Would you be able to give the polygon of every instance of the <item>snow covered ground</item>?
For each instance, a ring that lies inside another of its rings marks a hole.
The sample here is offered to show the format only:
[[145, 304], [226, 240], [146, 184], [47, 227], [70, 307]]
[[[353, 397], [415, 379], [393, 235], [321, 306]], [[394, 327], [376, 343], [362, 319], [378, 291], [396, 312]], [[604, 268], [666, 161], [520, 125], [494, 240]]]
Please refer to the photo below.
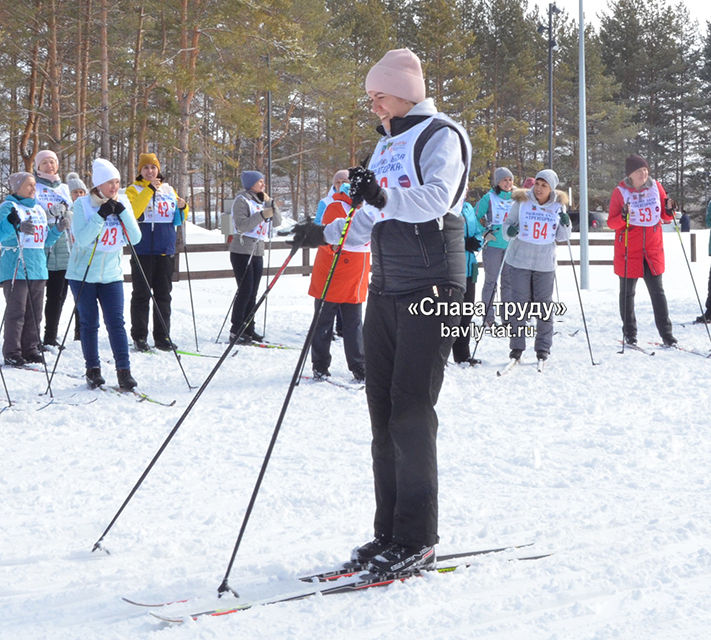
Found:
[[[142, 390], [177, 404], [169, 408], [85, 388], [81, 381], [58, 373], [52, 385], [58, 401], [43, 409], [44, 374], [2, 368], [15, 405], [0, 414], [3, 448], [0, 472], [0, 639], [79, 638], [310, 638], [661, 639], [707, 638], [711, 622], [711, 518], [709, 360], [683, 352], [661, 350], [646, 343], [658, 339], [645, 286], [639, 282], [637, 300], [640, 345], [657, 350], [653, 358], [635, 351], [618, 354], [617, 280], [609, 267], [591, 267], [591, 288], [582, 292], [595, 362], [591, 364], [570, 266], [558, 267], [558, 291], [569, 312], [558, 319], [551, 358], [542, 376], [530, 364], [497, 379], [508, 353], [507, 342], [485, 337], [477, 353], [485, 362], [478, 368], [448, 367], [439, 403], [440, 553], [533, 542], [532, 552], [554, 554], [533, 562], [512, 562], [507, 554], [477, 558], [469, 568], [446, 575], [435, 574], [377, 590], [257, 608], [224, 617], [167, 627], [119, 596], [150, 601], [194, 596], [197, 610], [232, 603], [215, 599], [299, 354], [297, 350], [241, 348], [235, 358], [229, 356], [104, 541], [111, 555], [90, 550], [193, 397], [172, 354], [132, 354], [132, 368]], [[298, 574], [333, 567], [370, 536], [373, 510], [368, 418], [364, 392], [304, 382], [295, 391], [230, 578], [244, 601], [302, 589]], [[683, 346], [708, 352], [710, 344], [704, 327], [689, 322], [700, 313], [676, 234], [666, 234], [667, 270], [664, 279], [676, 335]], [[285, 276], [269, 296], [267, 338], [300, 347], [313, 312], [307, 277]], [[235, 286], [229, 279], [193, 282], [200, 352], [220, 355], [224, 346], [213, 343]], [[195, 350], [187, 283], [182, 281], [174, 289], [173, 337], [182, 348]], [[185, 356], [181, 360], [191, 384], [201, 384], [217, 360]], [[692, 266], [703, 298], [708, 275], [707, 232], [698, 232], [699, 261]], [[71, 341], [59, 362], [60, 373], [83, 373], [79, 344]], [[332, 374], [348, 379], [341, 343], [335, 343]], [[611, 247], [591, 251], [591, 258], [611, 258]], [[101, 329], [101, 354], [110, 359], [107, 338]], [[110, 384], [116, 383], [111, 364], [103, 366]], [[226, 254], [209, 254], [227, 266]], [[168, 614], [189, 612], [177, 604]]]

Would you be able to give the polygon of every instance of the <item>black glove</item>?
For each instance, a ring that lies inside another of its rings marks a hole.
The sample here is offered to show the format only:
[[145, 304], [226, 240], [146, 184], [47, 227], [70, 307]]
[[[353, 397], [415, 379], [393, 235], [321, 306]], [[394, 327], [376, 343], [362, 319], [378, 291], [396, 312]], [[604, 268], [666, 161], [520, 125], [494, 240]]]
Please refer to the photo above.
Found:
[[324, 237], [324, 227], [309, 221], [305, 221], [297, 224], [293, 229], [293, 239], [288, 241], [295, 248], [307, 247], [312, 248], [316, 248], [327, 243]]
[[673, 215], [678, 208], [677, 202], [674, 199], [667, 197], [665, 201], [665, 210], [668, 215]]
[[510, 239], [511, 238], [515, 237], [519, 232], [519, 228], [518, 224], [515, 224], [510, 226], [507, 229], [507, 235]]
[[14, 226], [16, 230], [18, 230], [21, 222], [19, 215], [16, 209], [13, 207], [7, 217], [8, 222]]
[[465, 238], [465, 250], [472, 253], [478, 251], [481, 247], [481, 243], [479, 239], [473, 236]]
[[108, 216], [113, 214], [118, 216], [125, 208], [123, 204], [117, 200], [109, 199], [99, 207], [98, 213], [105, 221]]
[[265, 201], [265, 196], [264, 192], [256, 192], [255, 195], [258, 201], [263, 202]]
[[350, 191], [350, 196], [354, 205], [364, 201], [381, 210], [385, 205], [385, 192], [378, 184], [375, 175], [371, 170], [358, 166], [349, 169]]

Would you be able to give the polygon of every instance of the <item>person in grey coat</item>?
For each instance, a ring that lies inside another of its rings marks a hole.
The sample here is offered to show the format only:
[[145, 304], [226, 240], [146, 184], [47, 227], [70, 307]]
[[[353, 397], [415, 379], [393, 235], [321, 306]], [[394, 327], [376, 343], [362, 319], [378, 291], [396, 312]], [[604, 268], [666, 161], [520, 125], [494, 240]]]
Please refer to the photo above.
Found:
[[[232, 224], [233, 238], [229, 247], [231, 263], [238, 287], [233, 306], [231, 321], [230, 338], [239, 335], [243, 322], [251, 313], [256, 303], [256, 296], [263, 269], [264, 241], [270, 237], [272, 228], [281, 224], [282, 219], [279, 211], [273, 200], [266, 194], [264, 175], [258, 171], [243, 171], [240, 176], [244, 189], [237, 194], [232, 206]], [[260, 342], [264, 337], [256, 333], [253, 318], [248, 324], [239, 339], [242, 344], [252, 341]]]
[[514, 202], [503, 225], [503, 231], [511, 240], [504, 261], [503, 275], [508, 283], [508, 294], [504, 309], [504, 318], [510, 323], [510, 358], [519, 360], [526, 347], [525, 322], [528, 317], [537, 316], [537, 323], [534, 347], [539, 360], [547, 360], [552, 345], [553, 327], [553, 315], [551, 306], [556, 264], [556, 241], [565, 241], [569, 239], [571, 231], [570, 219], [566, 211], [567, 194], [556, 190], [559, 181], [557, 174], [552, 169], [544, 169], [536, 175], [534, 186], [527, 190], [520, 189], [513, 192]]

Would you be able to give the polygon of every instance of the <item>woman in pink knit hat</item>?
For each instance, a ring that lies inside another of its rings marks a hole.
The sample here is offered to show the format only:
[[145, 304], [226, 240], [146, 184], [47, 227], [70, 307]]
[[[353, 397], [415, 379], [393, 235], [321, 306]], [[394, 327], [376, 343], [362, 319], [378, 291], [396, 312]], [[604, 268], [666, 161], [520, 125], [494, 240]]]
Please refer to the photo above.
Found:
[[[353, 550], [352, 563], [378, 574], [409, 573], [434, 564], [437, 534], [437, 461], [436, 450], [437, 416], [434, 408], [442, 382], [444, 367], [453, 342], [452, 328], [458, 325], [466, 277], [464, 223], [461, 213], [466, 191], [471, 152], [468, 136], [461, 126], [436, 109], [433, 100], [427, 97], [420, 60], [410, 49], [389, 50], [368, 73], [365, 84], [373, 112], [380, 121], [380, 137], [367, 169], [360, 167], [349, 170], [353, 203], [366, 202], [355, 214], [347, 236], [350, 242], [371, 242], [372, 270], [364, 329], [366, 388], [373, 437], [372, 448], [376, 506], [373, 540]], [[325, 227], [309, 223], [298, 224], [294, 240], [297, 245], [337, 244], [345, 221], [339, 218]]]

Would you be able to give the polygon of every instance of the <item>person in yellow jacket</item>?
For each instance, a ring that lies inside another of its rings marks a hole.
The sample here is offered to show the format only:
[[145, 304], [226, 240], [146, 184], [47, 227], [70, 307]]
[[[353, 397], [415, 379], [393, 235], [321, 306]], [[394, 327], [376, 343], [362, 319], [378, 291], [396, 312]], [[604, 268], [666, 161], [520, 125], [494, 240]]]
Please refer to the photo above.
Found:
[[[147, 341], [151, 289], [157, 305], [153, 312], [153, 337], [156, 349], [170, 351], [175, 347], [170, 338], [171, 297], [177, 229], [187, 219], [188, 205], [164, 179], [160, 171], [160, 162], [154, 153], [141, 153], [138, 162], [138, 174], [135, 180], [126, 190], [126, 195], [131, 203], [142, 234], [141, 241], [134, 246], [140, 265], [136, 263], [135, 257], [131, 257], [132, 291], [130, 310], [131, 316], [131, 336], [138, 351], [151, 351]], [[141, 274], [141, 266], [146, 278]]]

